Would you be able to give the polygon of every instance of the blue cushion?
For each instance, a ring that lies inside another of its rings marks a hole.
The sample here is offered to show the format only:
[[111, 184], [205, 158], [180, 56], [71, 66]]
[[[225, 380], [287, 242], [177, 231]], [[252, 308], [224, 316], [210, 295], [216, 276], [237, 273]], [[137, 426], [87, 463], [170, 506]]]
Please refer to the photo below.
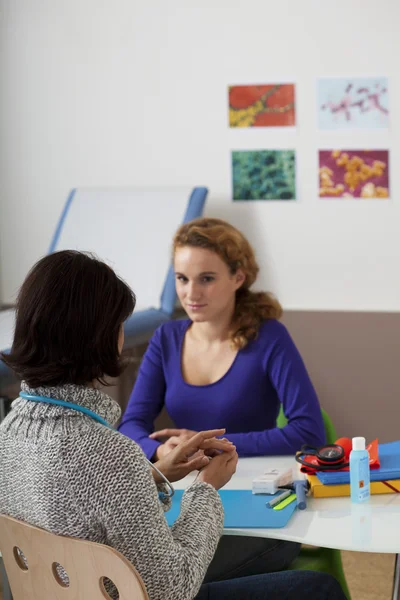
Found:
[[[175, 277], [172, 265], [170, 265], [162, 288], [160, 302], [160, 308], [150, 308], [135, 312], [132, 316], [125, 324], [125, 333], [129, 346], [129, 338], [134, 342], [141, 343], [147, 340], [153, 333], [157, 327], [171, 319], [176, 305], [177, 299], [175, 288]], [[186, 223], [191, 220], [202, 215], [208, 192], [207, 188], [198, 186], [193, 188], [187, 202], [187, 206], [182, 222]], [[76, 191], [74, 189], [69, 196], [56, 230], [50, 249], [50, 253], [56, 250], [59, 237]], [[0, 381], [1, 385], [5, 384], [8, 380], [13, 378], [13, 372], [0, 360]]]
[[7, 367], [4, 362], [0, 360], [0, 393], [1, 395], [1, 390], [4, 385], [14, 380], [15, 382], [15, 376], [12, 370]]
[[[150, 308], [135, 313], [125, 322], [124, 331], [129, 345], [129, 338], [133, 338], [133, 342], [143, 337], [143, 341], [147, 340], [162, 323], [169, 321], [171, 317], [160, 309]], [[5, 384], [8, 380], [16, 379], [11, 370], [0, 360], [0, 379], [1, 385]]]
[[[193, 190], [188, 202], [187, 210], [184, 216], [183, 223], [186, 223], [198, 217], [202, 216], [208, 192], [207, 187], [195, 187]], [[161, 295], [161, 309], [172, 317], [177, 299], [175, 288], [175, 275], [172, 265], [171, 265], [167, 274], [163, 289]]]
[[149, 336], [163, 323], [169, 321], [171, 317], [160, 309], [151, 308], [136, 312], [125, 322], [124, 330], [126, 337], [136, 337], [144, 335]]

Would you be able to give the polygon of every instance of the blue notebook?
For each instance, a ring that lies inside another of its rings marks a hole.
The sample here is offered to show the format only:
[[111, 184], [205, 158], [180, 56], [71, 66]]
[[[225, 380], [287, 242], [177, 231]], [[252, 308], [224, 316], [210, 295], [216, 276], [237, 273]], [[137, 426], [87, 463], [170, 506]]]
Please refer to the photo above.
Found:
[[[296, 509], [296, 500], [281, 510], [275, 510], [266, 506], [266, 503], [274, 497], [271, 495], [255, 495], [249, 490], [221, 490], [219, 493], [223, 503], [225, 515], [224, 524], [224, 528], [280, 528], [286, 525]], [[170, 510], [166, 514], [167, 521], [169, 525], [173, 524], [179, 515], [181, 499], [183, 494], [183, 490], [176, 490], [172, 500], [172, 505]]]
[[[379, 444], [379, 448], [380, 468], [370, 470], [370, 481], [383, 481], [387, 480], [400, 479], [400, 441], [383, 444]], [[325, 485], [346, 484], [350, 483], [350, 475], [349, 471], [345, 471], [339, 472], [331, 471], [329, 472], [318, 472], [317, 475], [319, 480]]]

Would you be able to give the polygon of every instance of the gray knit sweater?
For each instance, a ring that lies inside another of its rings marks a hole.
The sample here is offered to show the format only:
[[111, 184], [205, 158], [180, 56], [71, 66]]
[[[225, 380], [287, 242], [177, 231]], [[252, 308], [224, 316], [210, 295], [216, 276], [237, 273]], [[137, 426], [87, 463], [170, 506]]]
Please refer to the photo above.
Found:
[[[158, 493], [151, 470], [140, 447], [130, 439], [84, 415], [73, 410], [18, 398], [13, 402], [11, 412], [0, 425], [0, 513], [7, 514], [58, 534], [82, 538], [114, 547], [132, 562], [142, 577], [151, 600], [192, 600], [196, 595], [215, 551], [223, 528], [223, 511], [219, 495], [212, 486], [201, 482], [193, 484], [183, 495], [181, 514], [172, 528], [168, 527]], [[119, 405], [107, 395], [97, 390], [80, 386], [68, 385], [57, 388], [37, 388], [33, 390], [23, 383], [22, 390], [36, 394], [61, 399], [87, 407], [112, 424], [118, 420], [120, 413]]]

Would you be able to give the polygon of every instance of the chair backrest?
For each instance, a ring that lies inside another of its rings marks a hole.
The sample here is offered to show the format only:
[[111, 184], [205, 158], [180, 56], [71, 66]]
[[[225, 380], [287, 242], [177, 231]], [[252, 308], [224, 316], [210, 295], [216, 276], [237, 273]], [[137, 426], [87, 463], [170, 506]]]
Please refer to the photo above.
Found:
[[13, 309], [7, 309], [9, 310], [0, 311], [0, 351], [9, 350], [11, 347], [14, 332], [15, 318], [15, 313]]
[[136, 311], [149, 308], [160, 308], [168, 314], [172, 314], [176, 300], [174, 280], [170, 269], [171, 261], [171, 248], [173, 236], [179, 225], [202, 215], [208, 190], [203, 187], [190, 188], [79, 188], [72, 191], [66, 203], [50, 247], [50, 252], [65, 249], [87, 250], [93, 252], [113, 267], [117, 272], [132, 288], [138, 297]]
[[[324, 409], [321, 409], [325, 430], [327, 444], [333, 444], [338, 439], [335, 428], [329, 416]], [[284, 414], [282, 406], [281, 406], [279, 414], [277, 420], [277, 427], [282, 428], [287, 424], [287, 420]]]
[[[118, 590], [120, 600], [148, 600], [148, 596], [141, 578], [132, 564], [117, 551], [107, 546], [73, 538], [59, 536], [4, 515], [0, 515], [0, 547], [14, 600], [98, 600], [103, 600], [110, 597], [104, 587], [103, 578], [110, 579]], [[59, 576], [59, 565], [63, 568], [70, 580], [67, 586]], [[21, 554], [26, 558], [26, 562], [21, 558]]]

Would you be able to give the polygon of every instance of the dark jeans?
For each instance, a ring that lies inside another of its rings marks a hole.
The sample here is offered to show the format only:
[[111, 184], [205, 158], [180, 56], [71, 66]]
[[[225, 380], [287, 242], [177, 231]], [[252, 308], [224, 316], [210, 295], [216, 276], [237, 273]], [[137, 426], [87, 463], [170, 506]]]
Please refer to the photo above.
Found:
[[281, 571], [286, 569], [299, 553], [301, 547], [299, 543], [288, 542], [272, 539], [242, 536], [234, 536], [226, 535], [221, 537], [217, 550], [205, 576], [204, 583], [216, 582], [222, 580]]
[[3, 588], [3, 596], [2, 596], [4, 600], [12, 600], [11, 590], [9, 586], [9, 584], [4, 565], [3, 560], [4, 559], [0, 558], [0, 578]]
[[194, 600], [315, 600], [347, 600], [339, 584], [332, 576], [322, 573], [307, 571], [286, 571], [279, 573], [273, 573], [211, 583], [202, 585], [200, 591]]

